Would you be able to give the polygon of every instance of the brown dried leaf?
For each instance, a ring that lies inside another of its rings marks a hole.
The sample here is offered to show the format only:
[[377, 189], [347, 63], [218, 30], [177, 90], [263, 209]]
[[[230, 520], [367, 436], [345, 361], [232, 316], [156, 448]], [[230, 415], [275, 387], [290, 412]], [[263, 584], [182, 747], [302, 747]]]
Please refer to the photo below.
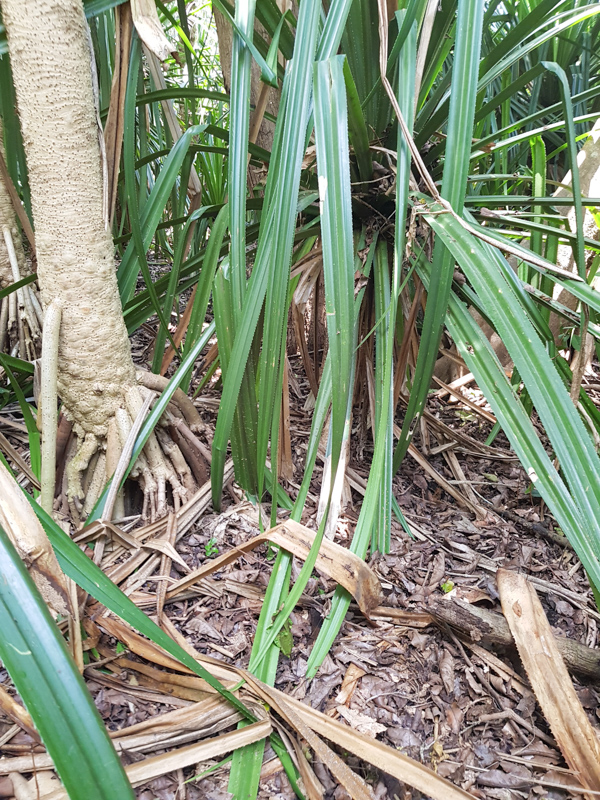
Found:
[[439, 658], [439, 664], [440, 676], [444, 685], [444, 687], [449, 695], [453, 695], [454, 691], [454, 682], [455, 678], [454, 669], [454, 660], [451, 654], [447, 650], [443, 650]]
[[342, 704], [346, 705], [353, 695], [359, 681], [366, 673], [364, 670], [352, 663], [350, 664], [343, 679], [342, 685], [336, 698], [336, 702]]
[[64, 615], [71, 615], [72, 608], [67, 582], [48, 539], [32, 508], [4, 465], [0, 462], [0, 525], [4, 530], [27, 567], [32, 578], [45, 601], [49, 605], [57, 612]]
[[131, 9], [134, 25], [140, 38], [147, 48], [151, 51], [162, 61], [168, 58], [174, 48], [166, 37], [158, 16], [154, 0], [131, 0]]
[[33, 725], [30, 715], [25, 708], [21, 705], [0, 685], [0, 709], [30, 736], [35, 742], [40, 742], [39, 736]]
[[387, 728], [387, 726], [377, 722], [371, 717], [349, 708], [343, 705], [338, 705], [336, 708], [337, 712], [347, 721], [351, 728], [372, 738], [375, 739], [378, 733], [384, 732]]
[[[361, 610], [367, 617], [381, 602], [381, 588], [377, 576], [360, 558], [345, 548], [325, 538], [322, 542], [316, 563], [316, 568], [335, 580], [354, 597]], [[289, 520], [210, 561], [173, 585], [166, 597], [171, 598], [188, 588], [199, 580], [220, 569], [261, 544], [270, 540], [305, 561], [315, 537], [315, 532], [296, 522]]]
[[[176, 749], [164, 754], [151, 757], [125, 767], [125, 771], [132, 785], [136, 786], [173, 771], [179, 769], [220, 757], [224, 754], [265, 738], [271, 734], [272, 727], [268, 718], [249, 725], [241, 729], [217, 736], [203, 742]], [[67, 794], [62, 789], [44, 797], [44, 800], [67, 800]]]
[[[579, 701], [562, 657], [559, 652], [551, 629], [535, 590], [524, 576], [508, 570], [498, 569], [497, 580], [503, 610], [537, 699], [565, 759], [583, 786], [595, 792], [600, 791], [600, 743]], [[591, 800], [592, 795], [585, 794]]]
[[[362, 780], [348, 769], [332, 751], [314, 734], [318, 734], [401, 781], [408, 784], [434, 800], [474, 800], [474, 796], [455, 786], [426, 767], [396, 750], [356, 731], [274, 688], [267, 686], [242, 669], [230, 666], [227, 670], [229, 680], [245, 679], [249, 690], [278, 713], [305, 739], [342, 785], [356, 798], [368, 796], [368, 789]], [[182, 637], [169, 620], [165, 618], [165, 630], [208, 670], [214, 673], [215, 668], [225, 671], [222, 663], [209, 657], [201, 655]]]

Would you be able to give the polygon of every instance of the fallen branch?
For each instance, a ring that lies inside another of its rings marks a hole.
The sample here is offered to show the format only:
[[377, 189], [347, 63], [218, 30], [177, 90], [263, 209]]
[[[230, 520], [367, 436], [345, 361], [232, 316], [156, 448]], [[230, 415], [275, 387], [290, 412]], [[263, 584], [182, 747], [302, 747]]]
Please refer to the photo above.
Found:
[[[510, 647], [514, 646], [514, 640], [504, 616], [481, 607], [458, 600], [442, 600], [429, 606], [428, 610], [436, 622], [448, 625], [459, 633], [480, 644], [503, 646]], [[555, 643], [567, 666], [572, 672], [589, 677], [600, 678], [600, 652], [572, 639], [554, 636]]]

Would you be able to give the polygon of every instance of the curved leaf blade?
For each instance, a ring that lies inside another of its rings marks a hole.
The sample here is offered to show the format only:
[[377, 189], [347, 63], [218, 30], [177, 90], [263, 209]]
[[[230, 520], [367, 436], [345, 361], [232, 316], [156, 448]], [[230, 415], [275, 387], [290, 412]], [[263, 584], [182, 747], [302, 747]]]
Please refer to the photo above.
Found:
[[27, 708], [37, 728], [70, 797], [74, 800], [134, 798], [134, 794], [121, 763], [88, 691], [43, 600], [4, 530], [0, 527], [0, 656]]

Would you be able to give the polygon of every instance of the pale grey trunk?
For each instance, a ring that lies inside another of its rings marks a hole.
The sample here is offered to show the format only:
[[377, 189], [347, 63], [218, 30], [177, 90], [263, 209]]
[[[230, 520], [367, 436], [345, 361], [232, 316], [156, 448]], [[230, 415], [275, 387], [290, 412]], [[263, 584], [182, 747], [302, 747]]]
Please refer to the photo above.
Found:
[[123, 387], [135, 384], [135, 375], [115, 277], [112, 237], [106, 227], [103, 210], [103, 177], [93, 91], [87, 28], [81, 0], [2, 0], [3, 19], [7, 30], [15, 88], [26, 153], [35, 226], [39, 281], [44, 306], [58, 299], [63, 309], [59, 351], [59, 394], [79, 436], [106, 437], [108, 421], [123, 402]]

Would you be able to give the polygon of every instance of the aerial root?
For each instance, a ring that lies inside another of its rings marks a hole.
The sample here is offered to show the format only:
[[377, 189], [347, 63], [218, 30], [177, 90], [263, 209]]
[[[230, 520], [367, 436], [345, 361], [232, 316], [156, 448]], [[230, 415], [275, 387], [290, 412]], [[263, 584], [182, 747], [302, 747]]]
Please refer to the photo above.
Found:
[[[109, 422], [105, 439], [89, 433], [80, 437], [63, 423], [59, 426], [58, 449], [63, 450], [58, 456], [57, 480], [59, 484], [54, 507], [63, 514], [67, 509], [75, 520], [85, 519], [93, 509], [108, 479], [114, 474], [135, 421], [144, 410], [145, 398], [150, 395], [155, 399], [155, 392], [140, 381], [139, 385], [130, 386], [124, 391], [123, 403]], [[209, 477], [207, 466], [210, 455], [207, 447], [197, 440], [187, 421], [193, 417], [188, 408], [186, 414], [179, 402], [169, 407], [148, 439], [130, 474], [130, 478], [138, 482], [143, 494], [142, 518], [153, 520], [166, 515], [170, 502], [177, 510]], [[122, 499], [114, 506], [113, 517], [119, 518], [125, 514]], [[192, 423], [196, 426], [201, 417], [195, 412], [198, 418]]]
[[[198, 433], [202, 431], [204, 427], [202, 420], [198, 411], [191, 400], [179, 387], [174, 393], [171, 402], [182, 414], [190, 430], [194, 433]], [[140, 370], [138, 370], [136, 376], [139, 383], [146, 388], [161, 393], [167, 386], [169, 381], [166, 377]]]
[[90, 463], [92, 457], [98, 448], [98, 440], [94, 434], [88, 433], [78, 445], [73, 457], [66, 463], [66, 472], [67, 478], [69, 507], [72, 515], [76, 518], [78, 518], [83, 508], [83, 501], [85, 496], [83, 484], [83, 477]]

